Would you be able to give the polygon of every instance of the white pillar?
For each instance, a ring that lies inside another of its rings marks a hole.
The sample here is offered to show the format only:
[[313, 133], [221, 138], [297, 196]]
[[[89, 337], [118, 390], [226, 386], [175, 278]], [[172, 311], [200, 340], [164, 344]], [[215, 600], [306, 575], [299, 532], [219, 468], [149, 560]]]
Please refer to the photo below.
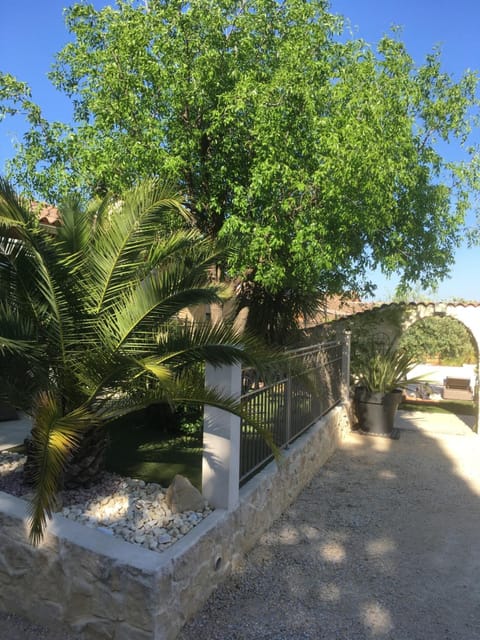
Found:
[[[221, 409], [205, 405], [204, 416], [203, 450], [202, 473], [202, 494], [214, 508], [233, 509], [239, 504], [240, 444], [240, 418]], [[241, 394], [241, 365], [215, 367], [207, 363], [205, 374], [205, 383], [207, 387], [212, 388], [232, 398], [239, 399]]]

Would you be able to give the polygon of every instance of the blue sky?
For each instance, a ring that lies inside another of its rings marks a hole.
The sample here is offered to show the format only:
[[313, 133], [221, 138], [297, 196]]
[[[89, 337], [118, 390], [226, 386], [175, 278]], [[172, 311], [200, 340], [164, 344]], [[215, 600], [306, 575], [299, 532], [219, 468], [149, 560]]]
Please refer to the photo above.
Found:
[[[331, 0], [331, 10], [348, 18], [354, 35], [374, 44], [394, 25], [402, 26], [402, 38], [409, 52], [419, 64], [437, 43], [442, 47], [443, 69], [458, 78], [466, 68], [480, 71], [480, 40], [478, 36], [480, 21], [480, 2], [476, 0], [458, 0], [454, 3], [450, 0]], [[0, 69], [11, 73], [31, 86], [34, 100], [40, 105], [48, 119], [68, 120], [71, 114], [69, 102], [51, 87], [47, 75], [55, 53], [69, 40], [63, 21], [63, 8], [69, 4], [64, 0], [21, 0], [14, 2], [0, 1]], [[465, 245], [456, 252], [456, 261], [450, 277], [442, 283], [434, 297], [438, 299], [461, 298], [480, 301], [480, 247], [469, 249]], [[11, 118], [0, 125], [0, 172], [6, 159], [14, 154], [12, 139], [21, 138], [24, 124], [20, 118]], [[377, 299], [385, 300], [393, 295], [395, 283], [377, 275]], [[97, 0], [93, 3], [99, 8], [110, 3]], [[455, 160], [456, 150], [447, 148], [447, 152]], [[471, 214], [469, 221], [474, 222]]]

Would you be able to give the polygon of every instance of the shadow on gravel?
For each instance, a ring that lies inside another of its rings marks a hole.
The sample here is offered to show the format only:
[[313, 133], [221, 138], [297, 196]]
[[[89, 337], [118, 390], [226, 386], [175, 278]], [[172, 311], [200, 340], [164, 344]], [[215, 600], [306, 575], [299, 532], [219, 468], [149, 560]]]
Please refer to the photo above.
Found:
[[245, 563], [210, 599], [205, 608], [183, 629], [181, 640], [273, 639], [388, 640], [480, 640], [480, 470], [480, 441], [474, 434], [458, 435], [420, 428], [415, 430], [402, 429], [399, 441], [352, 434], [309, 486], [249, 555]]
[[436, 433], [442, 433], [454, 435], [469, 435], [473, 433], [475, 422], [475, 415], [466, 415], [450, 412], [433, 412], [413, 410], [400, 410], [396, 419], [397, 425], [401, 428], [405, 428], [412, 429], [416, 431], [430, 431]]

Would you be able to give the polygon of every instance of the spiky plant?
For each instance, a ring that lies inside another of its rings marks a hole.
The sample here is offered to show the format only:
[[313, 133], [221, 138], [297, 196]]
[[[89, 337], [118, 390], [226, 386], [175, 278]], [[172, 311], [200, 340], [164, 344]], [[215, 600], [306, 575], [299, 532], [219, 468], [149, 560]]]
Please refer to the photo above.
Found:
[[188, 370], [205, 360], [219, 366], [241, 360], [257, 365], [264, 356], [254, 342], [225, 325], [198, 326], [179, 323], [176, 315], [187, 306], [218, 303], [226, 293], [220, 285], [209, 283], [208, 268], [220, 258], [219, 249], [188, 224], [189, 216], [174, 191], [158, 181], [147, 182], [118, 200], [106, 199], [93, 209], [82, 208], [76, 199], [60, 207], [62, 223], [53, 235], [39, 225], [37, 218], [5, 180], [0, 180], [0, 389], [6, 400], [32, 415], [30, 458], [35, 489], [31, 507], [30, 540], [36, 544], [41, 540], [47, 520], [55, 507], [55, 497], [72, 467], [79, 474], [73, 459], [88, 455], [80, 446], [89, 436], [101, 442], [106, 422], [155, 402], [199, 402], [239, 411], [234, 402], [202, 387]]
[[416, 379], [409, 379], [408, 374], [417, 364], [411, 356], [393, 343], [384, 343], [377, 341], [373, 341], [367, 344], [363, 344], [363, 348], [354, 360], [353, 371], [356, 384], [371, 392], [387, 393], [396, 389], [404, 387]]

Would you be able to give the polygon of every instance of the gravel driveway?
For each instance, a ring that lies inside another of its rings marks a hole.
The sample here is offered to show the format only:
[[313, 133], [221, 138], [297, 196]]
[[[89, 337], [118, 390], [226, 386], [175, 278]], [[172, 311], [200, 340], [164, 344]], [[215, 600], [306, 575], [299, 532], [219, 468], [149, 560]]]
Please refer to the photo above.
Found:
[[[204, 608], [182, 631], [180, 640], [480, 640], [480, 439], [472, 433], [464, 421], [453, 416], [399, 412], [400, 440], [394, 441], [378, 437], [350, 434], [341, 450], [334, 455], [289, 510], [260, 541], [237, 572], [214, 593]], [[61, 637], [7, 616], [0, 616], [0, 637], [4, 640], [65, 640]]]
[[352, 434], [290, 509], [261, 540], [238, 572], [223, 586], [215, 592], [205, 607], [180, 635], [181, 640], [319, 639], [342, 640], [480, 640], [480, 439], [457, 417], [429, 414], [402, 414], [396, 425], [402, 428], [399, 441]]

